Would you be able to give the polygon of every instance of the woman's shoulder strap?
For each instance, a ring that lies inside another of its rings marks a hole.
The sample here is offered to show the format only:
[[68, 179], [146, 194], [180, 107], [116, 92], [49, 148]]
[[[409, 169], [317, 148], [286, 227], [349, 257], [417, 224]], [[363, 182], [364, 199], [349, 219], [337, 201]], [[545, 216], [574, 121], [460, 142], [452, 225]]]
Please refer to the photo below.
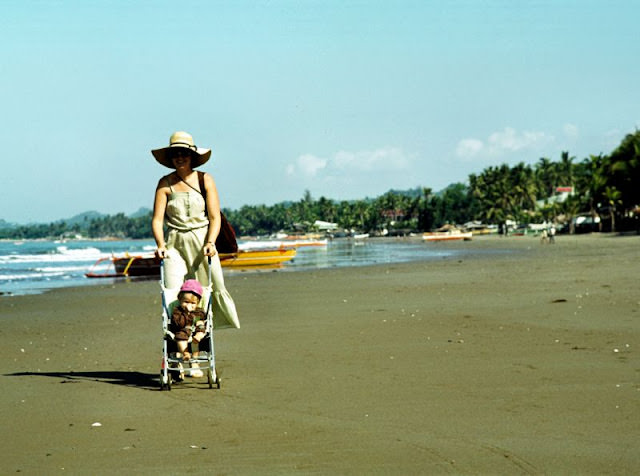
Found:
[[161, 178], [160, 182], [161, 184], [169, 188], [170, 192], [173, 193], [172, 183], [174, 183], [172, 179], [173, 179], [173, 174], [175, 173], [171, 173]]
[[204, 200], [205, 204], [204, 213], [205, 211], [205, 216], [208, 216], [207, 199], [207, 192], [205, 186], [204, 179], [205, 173], [200, 171], [197, 171], [198, 180], [199, 184], [200, 192]]

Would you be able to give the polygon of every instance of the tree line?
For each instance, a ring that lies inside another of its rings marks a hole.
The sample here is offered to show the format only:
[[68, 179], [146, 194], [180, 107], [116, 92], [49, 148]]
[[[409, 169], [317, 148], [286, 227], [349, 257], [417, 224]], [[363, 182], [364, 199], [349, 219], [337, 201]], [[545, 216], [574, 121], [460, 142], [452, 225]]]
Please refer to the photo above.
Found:
[[[503, 223], [509, 220], [520, 223], [554, 222], [573, 226], [575, 216], [586, 215], [603, 231], [637, 228], [640, 209], [640, 130], [626, 136], [610, 155], [593, 155], [578, 161], [567, 152], [562, 152], [559, 160], [543, 157], [532, 165], [521, 162], [512, 167], [506, 164], [488, 167], [478, 174], [469, 175], [468, 184], [456, 183], [437, 193], [425, 187], [402, 191], [391, 191], [372, 199], [336, 201], [322, 196], [315, 200], [308, 190], [299, 201], [265, 205], [246, 205], [236, 210], [223, 210], [238, 235], [264, 236], [283, 231], [312, 232], [315, 220], [337, 223], [343, 229], [374, 233], [384, 230], [390, 233], [420, 232], [432, 230], [447, 224], [462, 224], [472, 221], [494, 224]], [[71, 234], [79, 234], [92, 238], [110, 237], [135, 239], [151, 237], [150, 215], [131, 218], [121, 213], [94, 219], [85, 224], [69, 224], [57, 222], [46, 225], [30, 225], [0, 229], [0, 238], [20, 239], [58, 237]], [[571, 191], [564, 201], [554, 199], [559, 186]]]

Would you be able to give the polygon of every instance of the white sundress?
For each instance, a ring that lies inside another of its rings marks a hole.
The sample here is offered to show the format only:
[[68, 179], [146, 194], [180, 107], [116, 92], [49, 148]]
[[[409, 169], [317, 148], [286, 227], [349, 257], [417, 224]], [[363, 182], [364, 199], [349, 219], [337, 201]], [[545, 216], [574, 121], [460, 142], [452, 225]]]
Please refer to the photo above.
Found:
[[[203, 249], [209, 225], [209, 221], [205, 214], [205, 203], [204, 198], [199, 192], [174, 192], [169, 182], [170, 193], [167, 204], [165, 217], [168, 228], [167, 247], [167, 258], [165, 262], [165, 286], [172, 289], [179, 288], [186, 279], [196, 279], [204, 286], [209, 286], [208, 273], [208, 262], [204, 254]], [[213, 304], [214, 328], [232, 327], [241, 328], [234, 301], [225, 286], [219, 257], [217, 254], [211, 258], [211, 270], [213, 293]]]

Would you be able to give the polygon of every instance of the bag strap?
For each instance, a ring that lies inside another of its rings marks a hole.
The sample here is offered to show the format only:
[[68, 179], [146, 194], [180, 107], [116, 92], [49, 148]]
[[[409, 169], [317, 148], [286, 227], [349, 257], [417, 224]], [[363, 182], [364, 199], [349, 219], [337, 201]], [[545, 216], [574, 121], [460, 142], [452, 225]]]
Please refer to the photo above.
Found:
[[208, 216], [206, 190], [204, 182], [204, 172], [198, 171], [197, 170], [198, 179], [200, 190], [200, 192], [203, 197], [205, 205], [204, 212], [205, 210], [205, 216], [209, 217]]
[[[216, 248], [218, 248], [221, 253], [236, 253], [238, 249], [235, 232], [222, 211], [220, 211], [221, 223], [220, 232], [216, 241]], [[205, 216], [208, 216], [206, 201], [206, 189], [204, 183], [204, 172], [197, 171], [200, 190], [198, 190], [183, 179], [176, 173], [179, 179], [189, 187], [203, 196], [205, 203]]]

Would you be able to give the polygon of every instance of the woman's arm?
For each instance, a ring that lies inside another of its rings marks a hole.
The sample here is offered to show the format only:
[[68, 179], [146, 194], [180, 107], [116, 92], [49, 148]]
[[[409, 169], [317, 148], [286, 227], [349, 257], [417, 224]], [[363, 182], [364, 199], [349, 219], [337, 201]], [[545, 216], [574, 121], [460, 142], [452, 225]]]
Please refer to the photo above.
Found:
[[204, 175], [204, 184], [206, 192], [206, 202], [208, 213], [209, 224], [206, 241], [204, 247], [204, 252], [206, 256], [214, 256], [217, 252], [215, 245], [216, 240], [220, 231], [221, 222], [220, 213], [220, 204], [216, 185], [213, 178], [210, 174], [206, 173]]
[[166, 210], [167, 200], [166, 185], [163, 185], [164, 178], [159, 181], [155, 194], [154, 205], [151, 225], [152, 229], [152, 233], [157, 246], [157, 250], [156, 253], [159, 258], [164, 258], [166, 254], [166, 244], [164, 238], [164, 218]]

